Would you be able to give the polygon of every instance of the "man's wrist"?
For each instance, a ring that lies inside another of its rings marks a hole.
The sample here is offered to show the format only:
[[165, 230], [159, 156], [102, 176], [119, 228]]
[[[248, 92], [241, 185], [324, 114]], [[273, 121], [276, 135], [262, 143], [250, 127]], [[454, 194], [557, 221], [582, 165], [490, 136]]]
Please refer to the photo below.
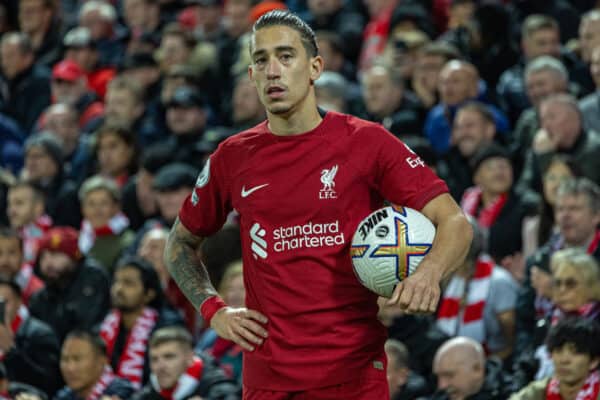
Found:
[[223, 308], [227, 306], [225, 302], [220, 297], [215, 295], [210, 297], [203, 302], [200, 307], [200, 312], [204, 321], [206, 326], [210, 328], [211, 321], [216, 312]]

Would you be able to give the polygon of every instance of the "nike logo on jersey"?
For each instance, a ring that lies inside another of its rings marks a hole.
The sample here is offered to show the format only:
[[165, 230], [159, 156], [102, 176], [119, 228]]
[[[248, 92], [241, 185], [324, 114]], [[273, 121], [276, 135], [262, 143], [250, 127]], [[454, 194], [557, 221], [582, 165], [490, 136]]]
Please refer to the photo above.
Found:
[[246, 198], [247, 197], [254, 192], [265, 187], [269, 185], [267, 182], [266, 184], [264, 184], [250, 188], [249, 190], [245, 190], [245, 186], [242, 187], [241, 196], [242, 198]]

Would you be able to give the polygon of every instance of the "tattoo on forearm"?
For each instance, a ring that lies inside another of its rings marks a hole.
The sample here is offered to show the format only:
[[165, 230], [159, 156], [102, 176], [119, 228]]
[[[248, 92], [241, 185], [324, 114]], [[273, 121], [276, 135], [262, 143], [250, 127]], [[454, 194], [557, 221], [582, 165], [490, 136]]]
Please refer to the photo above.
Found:
[[169, 272], [177, 284], [188, 299], [192, 303], [196, 309], [208, 298], [217, 294], [217, 292], [210, 281], [210, 278], [205, 266], [197, 255], [196, 251], [202, 239], [187, 233], [177, 225], [181, 223], [177, 219], [168, 238], [165, 253], [165, 261]]

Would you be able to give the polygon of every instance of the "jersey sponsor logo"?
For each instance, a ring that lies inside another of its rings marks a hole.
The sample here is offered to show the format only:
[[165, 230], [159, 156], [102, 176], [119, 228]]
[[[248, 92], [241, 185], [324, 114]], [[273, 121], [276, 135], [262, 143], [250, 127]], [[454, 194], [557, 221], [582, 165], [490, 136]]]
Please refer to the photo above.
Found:
[[421, 166], [421, 167], [425, 167], [425, 164], [420, 157], [416, 156], [418, 157], [408, 157], [405, 159], [409, 166], [414, 169], [415, 168]]
[[208, 158], [205, 163], [203, 168], [198, 177], [196, 181], [194, 190], [192, 192], [191, 201], [194, 206], [198, 205], [199, 197], [195, 189], [204, 187], [208, 183], [210, 176], [210, 158]]
[[268, 183], [260, 185], [256, 186], [255, 186], [247, 190], [246, 190], [244, 185], [242, 188], [241, 193], [241, 197], [244, 198], [248, 197], [248, 196], [254, 192], [263, 188], [269, 185], [269, 183]]
[[281, 252], [305, 248], [329, 247], [345, 245], [345, 240], [344, 233], [340, 231], [340, 222], [337, 220], [330, 223], [315, 223], [309, 222], [302, 225], [296, 225], [276, 228], [273, 232], [273, 250], [276, 252]]
[[255, 259], [259, 258], [266, 259], [268, 255], [267, 250], [267, 243], [265, 239], [266, 233], [265, 229], [261, 227], [259, 223], [254, 223], [250, 230], [250, 237], [252, 241], [251, 244], [251, 248], [253, 255]]
[[334, 189], [335, 185], [335, 181], [334, 180], [338, 170], [338, 166], [337, 164], [329, 169], [324, 169], [321, 171], [321, 175], [320, 179], [323, 186], [319, 193], [319, 199], [333, 199], [337, 198], [337, 194]]

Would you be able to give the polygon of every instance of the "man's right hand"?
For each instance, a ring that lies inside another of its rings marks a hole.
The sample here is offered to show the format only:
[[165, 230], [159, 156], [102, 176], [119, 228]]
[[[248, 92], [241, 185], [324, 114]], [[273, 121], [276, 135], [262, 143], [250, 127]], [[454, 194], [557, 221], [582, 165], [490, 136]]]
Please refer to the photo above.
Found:
[[215, 313], [211, 320], [211, 326], [219, 336], [225, 339], [230, 340], [239, 345], [246, 350], [251, 351], [255, 350], [255, 345], [261, 345], [268, 334], [263, 325], [268, 322], [267, 318], [262, 314], [256, 311], [243, 308], [224, 307]]

